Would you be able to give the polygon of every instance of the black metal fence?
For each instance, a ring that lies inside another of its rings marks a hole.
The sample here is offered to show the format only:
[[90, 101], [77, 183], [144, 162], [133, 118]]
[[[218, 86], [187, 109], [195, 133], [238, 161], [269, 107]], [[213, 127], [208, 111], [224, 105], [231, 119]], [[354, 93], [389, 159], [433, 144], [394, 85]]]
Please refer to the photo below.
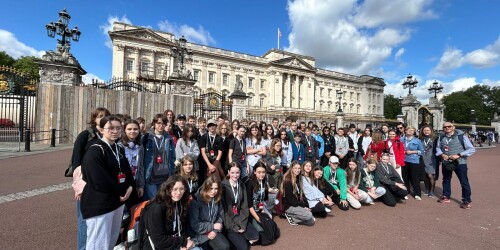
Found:
[[154, 83], [137, 82], [132, 79], [122, 78], [114, 78], [108, 81], [99, 81], [95, 79], [92, 80], [92, 83], [88, 84], [82, 83], [78, 86], [82, 86], [103, 89], [108, 89], [126, 91], [146, 92], [155, 93], [166, 93], [167, 83], [165, 82], [152, 82]]

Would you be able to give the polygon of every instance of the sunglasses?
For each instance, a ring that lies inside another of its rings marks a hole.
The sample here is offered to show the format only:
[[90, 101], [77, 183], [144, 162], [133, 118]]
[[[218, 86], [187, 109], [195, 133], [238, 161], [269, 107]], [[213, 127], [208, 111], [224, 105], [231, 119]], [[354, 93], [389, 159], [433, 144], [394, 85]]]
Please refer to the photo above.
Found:
[[405, 127], [397, 127], [397, 129], [403, 129]]
[[454, 126], [443, 126], [443, 128], [452, 128]]

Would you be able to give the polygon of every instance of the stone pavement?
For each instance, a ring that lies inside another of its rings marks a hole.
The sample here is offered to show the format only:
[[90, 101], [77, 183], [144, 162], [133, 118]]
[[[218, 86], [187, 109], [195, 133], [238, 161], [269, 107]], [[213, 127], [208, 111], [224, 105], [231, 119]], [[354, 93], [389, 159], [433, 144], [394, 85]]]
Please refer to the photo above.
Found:
[[57, 143], [55, 147], [50, 147], [50, 144], [46, 144], [32, 143], [30, 146], [30, 151], [28, 152], [24, 151], [24, 145], [21, 146], [21, 150], [19, 151], [14, 150], [6, 151], [0, 151], [0, 159], [2, 159], [14, 157], [19, 157], [44, 153], [63, 150], [72, 148], [74, 144], [58, 144]]

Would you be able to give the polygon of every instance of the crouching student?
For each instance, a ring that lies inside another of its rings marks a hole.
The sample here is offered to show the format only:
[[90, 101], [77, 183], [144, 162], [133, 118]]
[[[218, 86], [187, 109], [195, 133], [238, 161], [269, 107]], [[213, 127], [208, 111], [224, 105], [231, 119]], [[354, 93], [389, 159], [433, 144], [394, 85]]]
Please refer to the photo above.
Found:
[[366, 163], [365, 168], [361, 172], [361, 182], [359, 188], [364, 191], [368, 194], [368, 198], [364, 201], [369, 204], [374, 204], [374, 200], [375, 200], [383, 196], [386, 192], [385, 188], [381, 186], [378, 175], [375, 171], [377, 164], [376, 159], [369, 159]]
[[220, 201], [222, 192], [220, 186], [220, 181], [216, 175], [210, 175], [205, 181], [198, 192], [190, 203], [189, 213], [190, 225], [190, 235], [196, 245], [204, 249], [208, 249], [210, 247], [213, 249], [230, 249], [230, 245], [226, 238], [222, 233], [223, 212], [223, 208]]
[[179, 161], [181, 161], [181, 165], [179, 175], [183, 177], [184, 177], [187, 182], [187, 191], [189, 195], [189, 200], [191, 201], [193, 197], [196, 193], [198, 189], [198, 176], [194, 168], [196, 163], [195, 160], [188, 155], [186, 155]]
[[353, 209], [361, 209], [361, 202], [363, 202], [367, 199], [368, 195], [365, 191], [359, 189], [359, 186], [361, 178], [361, 171], [358, 170], [358, 162], [356, 158], [350, 158], [348, 161], [348, 168], [346, 169], [347, 191], [347, 200]]
[[295, 161], [291, 163], [291, 168], [285, 173], [283, 182], [282, 182], [280, 191], [283, 195], [282, 199], [285, 210], [285, 215], [290, 225], [296, 225], [301, 224], [308, 225], [312, 225], [316, 222], [309, 207], [307, 200], [304, 194], [301, 175], [301, 166], [299, 162]]
[[271, 219], [272, 216], [268, 209], [264, 206], [268, 198], [268, 194], [266, 173], [266, 166], [262, 162], [258, 162], [254, 165], [253, 172], [246, 183], [246, 189], [248, 201], [248, 206], [250, 214], [249, 221], [259, 232], [264, 230], [261, 224], [260, 218], [258, 213], [262, 213], [267, 214]]
[[188, 220], [187, 216], [188, 212], [188, 206], [189, 192], [187, 192], [187, 182], [183, 177], [176, 175], [170, 177], [162, 183], [156, 195], [153, 199], [146, 207], [143, 213], [141, 226], [143, 227], [141, 231], [143, 235], [141, 241], [139, 248], [147, 250], [152, 249], [192, 249], [195, 243], [187, 236]]
[[244, 250], [249, 249], [252, 244], [259, 240], [259, 232], [253, 227], [251, 223], [248, 223], [249, 213], [246, 189], [244, 185], [239, 178], [240, 178], [240, 166], [235, 162], [229, 163], [229, 172], [225, 179], [222, 182], [222, 201], [224, 212], [224, 228], [227, 232], [227, 236], [230, 242], [239, 250]]
[[380, 182], [386, 190], [385, 195], [381, 198], [385, 205], [391, 206], [395, 206], [397, 202], [406, 203], [405, 197], [408, 193], [405, 185], [404, 184], [395, 168], [390, 164], [390, 154], [384, 153], [381, 157], [381, 161], [376, 168], [376, 171], [378, 175]]
[[323, 171], [324, 171], [323, 177], [335, 191], [333, 193], [331, 197], [333, 201], [341, 210], [346, 211], [350, 208], [347, 201], [347, 188], [345, 171], [341, 168], [339, 168], [339, 159], [335, 156], [331, 156], [329, 160], [329, 165], [324, 167]]
[[312, 170], [312, 163], [309, 161], [305, 161], [302, 168], [302, 181], [304, 193], [307, 199], [309, 207], [314, 215], [320, 217], [326, 217], [327, 213], [331, 212], [330, 207], [334, 204], [330, 197], [324, 195], [318, 188], [315, 184], [314, 172]]

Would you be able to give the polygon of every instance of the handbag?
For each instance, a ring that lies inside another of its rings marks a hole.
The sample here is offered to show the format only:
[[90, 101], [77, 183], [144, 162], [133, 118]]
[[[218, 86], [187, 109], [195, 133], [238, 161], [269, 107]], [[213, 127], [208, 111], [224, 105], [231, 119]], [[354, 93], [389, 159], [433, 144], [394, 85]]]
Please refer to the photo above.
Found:
[[443, 159], [442, 164], [448, 171], [454, 171], [456, 168], [458, 164], [458, 161], [454, 160], [444, 160]]

